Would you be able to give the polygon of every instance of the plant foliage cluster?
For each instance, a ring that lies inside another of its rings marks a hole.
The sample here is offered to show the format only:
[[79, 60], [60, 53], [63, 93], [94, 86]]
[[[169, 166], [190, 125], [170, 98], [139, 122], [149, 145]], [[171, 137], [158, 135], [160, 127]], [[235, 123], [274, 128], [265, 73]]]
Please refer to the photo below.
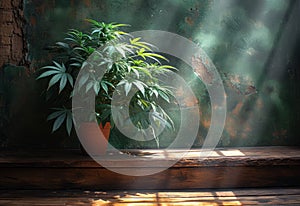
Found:
[[[121, 94], [129, 95], [130, 91], [135, 93], [129, 103], [121, 102], [118, 104], [129, 107], [130, 117], [127, 121], [132, 121], [135, 126], [142, 131], [146, 128], [151, 127], [152, 134], [159, 147], [159, 140], [154, 127], [164, 124], [169, 128], [173, 128], [173, 121], [162, 106], [160, 106], [160, 102], [170, 103], [173, 95], [171, 89], [160, 80], [158, 76], [165, 75], [176, 68], [162, 63], [168, 61], [165, 57], [153, 51], [155, 47], [139, 38], [132, 37], [127, 33], [119, 29], [130, 25], [111, 23], [106, 23], [88, 19], [91, 28], [88, 32], [72, 29], [67, 33], [67, 37], [62, 41], [56, 43], [51, 49], [54, 53], [53, 64], [41, 68], [40, 73], [37, 79], [48, 78], [48, 85], [46, 91], [47, 99], [55, 102], [59, 107], [54, 108], [54, 111], [48, 116], [48, 120], [53, 120], [53, 131], [57, 130], [65, 123], [68, 134], [71, 133], [73, 122], [71, 105], [72, 97], [75, 92], [83, 93], [94, 92], [96, 97], [95, 104], [95, 111], [98, 122], [104, 123], [109, 121], [113, 124], [120, 119], [122, 125], [127, 123], [122, 118], [113, 119], [111, 113], [111, 105], [112, 97], [115, 92]], [[79, 71], [87, 67], [89, 72], [85, 72], [84, 75], [78, 76]], [[96, 75], [100, 68], [104, 74], [101, 79]], [[78, 82], [78, 88], [74, 87], [76, 79]], [[90, 61], [91, 56], [96, 60]], [[125, 41], [125, 37], [130, 41]]]

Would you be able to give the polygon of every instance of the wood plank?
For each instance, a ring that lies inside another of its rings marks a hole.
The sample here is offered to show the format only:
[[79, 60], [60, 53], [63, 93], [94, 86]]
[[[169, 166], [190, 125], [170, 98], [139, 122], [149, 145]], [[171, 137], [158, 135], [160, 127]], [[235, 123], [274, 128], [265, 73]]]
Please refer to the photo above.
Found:
[[34, 206], [41, 205], [119, 205], [199, 205], [300, 205], [300, 188], [263, 188], [261, 189], [235, 189], [213, 190], [173, 191], [155, 191], [151, 190], [145, 191], [86, 191], [78, 190], [74, 191], [66, 190], [51, 191], [29, 190], [22, 190], [18, 191], [14, 190], [3, 190], [0, 196], [0, 205], [6, 205], [10, 206], [15, 205], [30, 205]]
[[[199, 155], [202, 150], [192, 150], [182, 159], [167, 170], [154, 175], [139, 177], [126, 176], [112, 172], [103, 167], [87, 156], [80, 155], [80, 152], [76, 150], [56, 151], [36, 151], [31, 153], [22, 151], [7, 151], [0, 154], [0, 189], [59, 189], [63, 188], [76, 189], [84, 188], [89, 189], [185, 189], [212, 188], [262, 187], [287, 186], [300, 186], [300, 157], [299, 148], [295, 147], [264, 147], [256, 148], [220, 148], [216, 150], [212, 156], [204, 160], [199, 160]], [[113, 167], [117, 167], [123, 171], [135, 171], [137, 170], [148, 171], [161, 167], [173, 160], [174, 156], [179, 155], [187, 151], [179, 150], [170, 151], [168, 155], [162, 150], [132, 150], [131, 153], [136, 156], [136, 160], [122, 160], [118, 154], [113, 154], [106, 160]], [[145, 162], [150, 163], [151, 167], [138, 167]]]
[[160, 173], [148, 176], [137, 177], [118, 174], [102, 168], [63, 168], [41, 168], [37, 169], [31, 168], [14, 169], [10, 168], [2, 168], [0, 171], [0, 189], [20, 189], [24, 188], [31, 189], [62, 189], [60, 188], [78, 189], [83, 188], [90, 189], [184, 189], [207, 188], [257, 187], [276, 186], [299, 186], [300, 180], [299, 173], [300, 167], [290, 167], [288, 171], [285, 165], [281, 167], [221, 167], [215, 168], [211, 167], [203, 168], [170, 168]]
[[[120, 152], [116, 153], [111, 153], [111, 155], [100, 160], [113, 167], [126, 167], [126, 165], [130, 165], [134, 168], [136, 162], [137, 167], [144, 162], [150, 163], [155, 167], [163, 167], [178, 156], [182, 156], [185, 154], [183, 158], [176, 163], [173, 167], [188, 167], [211, 166], [246, 166], [258, 165], [262, 166], [273, 165], [300, 165], [300, 147], [255, 147], [253, 148], [218, 148], [212, 152], [210, 157], [204, 159], [200, 158], [201, 150], [197, 149], [193, 149], [187, 152], [186, 150], [169, 150], [165, 153], [164, 150], [129, 150], [125, 152], [132, 154], [134, 158], [131, 160], [124, 160], [121, 156]], [[33, 151], [29, 152], [19, 151], [2, 151], [0, 157], [0, 167], [65, 167], [103, 167], [89, 157], [80, 154], [80, 151], [76, 150], [57, 151], [53, 151]]]

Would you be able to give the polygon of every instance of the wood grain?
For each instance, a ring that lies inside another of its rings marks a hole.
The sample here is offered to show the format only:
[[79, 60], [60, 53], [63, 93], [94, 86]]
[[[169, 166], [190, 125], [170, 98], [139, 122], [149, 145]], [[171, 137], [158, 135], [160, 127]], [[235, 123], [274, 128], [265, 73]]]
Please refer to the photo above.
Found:
[[20, 190], [16, 191], [4, 190], [0, 195], [0, 205], [5, 205], [9, 206], [16, 205], [34, 206], [41, 205], [116, 205], [186, 205], [300, 205], [300, 188], [263, 188], [261, 189], [233, 189], [211, 190], [171, 191], [156, 191], [152, 190], [142, 191], [134, 191], [130, 190], [122, 191], [98, 191], [66, 190], [48, 190], [44, 191], [34, 190]]
[[[234, 148], [218, 149], [211, 157], [204, 159], [199, 159], [199, 150], [192, 150], [183, 158], [173, 166], [168, 169], [156, 174], [148, 176], [137, 177], [121, 175], [108, 170], [97, 163], [89, 157], [80, 155], [79, 151], [51, 151], [17, 152], [7, 151], [1, 153], [0, 162], [0, 189], [53, 189], [57, 190], [66, 188], [71, 189], [94, 189], [98, 190], [125, 189], [185, 189], [216, 188], [265, 187], [300, 186], [300, 159], [299, 148], [285, 147], [266, 147], [262, 148]], [[170, 151], [167, 155], [161, 150], [131, 150], [131, 154], [136, 156], [135, 160], [141, 165], [144, 161], [148, 163], [150, 162], [153, 167], [135, 167], [134, 160], [123, 160], [119, 158], [119, 154], [112, 154], [106, 161], [112, 162], [112, 166], [124, 171], [132, 171], [139, 170], [148, 171], [165, 164], [166, 162], [171, 161], [174, 156], [186, 151], [180, 150]]]

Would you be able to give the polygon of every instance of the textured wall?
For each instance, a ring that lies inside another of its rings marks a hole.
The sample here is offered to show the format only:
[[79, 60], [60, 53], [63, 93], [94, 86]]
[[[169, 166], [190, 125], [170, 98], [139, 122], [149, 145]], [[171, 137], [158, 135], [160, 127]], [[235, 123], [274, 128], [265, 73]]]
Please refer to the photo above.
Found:
[[26, 52], [27, 54], [26, 44], [24, 38], [24, 29], [25, 21], [23, 13], [23, 0], [1, 0], [0, 3], [0, 50], [0, 67], [5, 63], [20, 65], [24, 65], [26, 61], [25, 62]]
[[[49, 135], [50, 125], [41, 121], [47, 115], [45, 102], [39, 98], [39, 94], [41, 86], [34, 81], [34, 71], [43, 65], [49, 63], [50, 57], [47, 47], [62, 39], [69, 28], [87, 28], [84, 18], [91, 18], [107, 22], [116, 22], [132, 24], [126, 31], [132, 31], [148, 29], [156, 29], [174, 32], [190, 39], [199, 44], [207, 53], [213, 61], [222, 77], [226, 88], [228, 104], [227, 119], [224, 132], [219, 146], [287, 145], [299, 144], [297, 124], [300, 120], [298, 104], [300, 100], [299, 84], [300, 76], [298, 70], [300, 64], [298, 59], [300, 30], [299, 25], [300, 1], [264, 0], [247, 0], [243, 1], [233, 0], [224, 1], [214, 0], [104, 0], [97, 1], [87, 0], [47, 0], [25, 0], [23, 7], [27, 25], [22, 28], [23, 22], [21, 1], [14, 0], [10, 1], [1, 0], [1, 21], [5, 21], [0, 31], [1, 49], [0, 62], [9, 62], [17, 65], [24, 64], [26, 58], [30, 63], [30, 71], [24, 79], [28, 87], [19, 85], [18, 93], [12, 102], [12, 110], [15, 114], [15, 118], [22, 116], [19, 127], [25, 130], [27, 141], [12, 129], [17, 127], [15, 122], [10, 128], [10, 139], [14, 139], [11, 144], [28, 145], [33, 144], [46, 146], [67, 139], [64, 132]], [[200, 146], [210, 124], [209, 100], [205, 94], [205, 87], [198, 81], [192, 82], [194, 91], [197, 95], [202, 108], [207, 108], [201, 111], [201, 123], [199, 136], [195, 145]], [[31, 108], [30, 112], [24, 112], [17, 103], [21, 99], [27, 103], [27, 107]], [[25, 28], [28, 46], [28, 57], [22, 35]], [[183, 74], [190, 75], [189, 68], [179, 63]], [[34, 107], [39, 108], [38, 112], [34, 112]], [[35, 98], [29, 100], [28, 94]], [[130, 143], [126, 143], [130, 147], [135, 147]], [[37, 129], [37, 125], [44, 126]]]

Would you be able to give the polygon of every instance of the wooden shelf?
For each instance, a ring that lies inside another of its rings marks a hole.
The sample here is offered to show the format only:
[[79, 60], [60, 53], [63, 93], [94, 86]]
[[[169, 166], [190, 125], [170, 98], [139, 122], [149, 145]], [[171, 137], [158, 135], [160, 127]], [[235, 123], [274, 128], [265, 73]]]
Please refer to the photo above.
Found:
[[[296, 147], [256, 147], [254, 148], [219, 148], [214, 151], [209, 158], [204, 159], [199, 158], [201, 150], [194, 149], [189, 151], [181, 160], [168, 169], [156, 174], [138, 177], [122, 175], [106, 169], [89, 157], [81, 155], [80, 151], [76, 150], [72, 150], [56, 151], [52, 150], [42, 151], [2, 151], [0, 157], [0, 189], [61, 189], [65, 188], [72, 189], [155, 189], [188, 189], [211, 188], [225, 188], [291, 186], [300, 186], [300, 149]], [[187, 152], [183, 150], [175, 150], [166, 152], [162, 150], [129, 150], [128, 152], [133, 156], [133, 160], [125, 160], [121, 158], [120, 153], [111, 153], [107, 158], [102, 160], [111, 164], [110, 167], [117, 167], [126, 170], [150, 170], [154, 168], [161, 167], [167, 164], [179, 155]], [[142, 167], [143, 163], [151, 164], [151, 167]]]

